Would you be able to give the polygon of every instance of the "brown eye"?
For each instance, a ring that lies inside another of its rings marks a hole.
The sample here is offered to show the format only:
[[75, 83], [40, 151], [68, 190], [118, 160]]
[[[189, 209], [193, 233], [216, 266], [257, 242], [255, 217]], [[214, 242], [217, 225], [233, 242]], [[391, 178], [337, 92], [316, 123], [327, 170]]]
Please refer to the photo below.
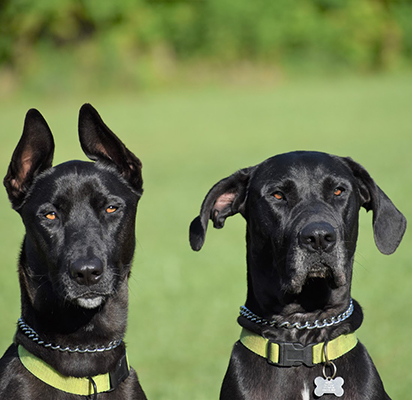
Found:
[[343, 190], [344, 189], [339, 188], [335, 188], [334, 193], [335, 196], [340, 196], [342, 194]]
[[282, 200], [283, 198], [283, 194], [280, 192], [276, 192], [272, 195], [278, 200]]
[[118, 208], [114, 206], [111, 205], [106, 208], [106, 212], [109, 214], [111, 214], [117, 211]]
[[55, 220], [57, 217], [55, 212], [49, 212], [51, 213], [47, 213], [45, 216], [45, 218], [47, 218], [49, 220]]

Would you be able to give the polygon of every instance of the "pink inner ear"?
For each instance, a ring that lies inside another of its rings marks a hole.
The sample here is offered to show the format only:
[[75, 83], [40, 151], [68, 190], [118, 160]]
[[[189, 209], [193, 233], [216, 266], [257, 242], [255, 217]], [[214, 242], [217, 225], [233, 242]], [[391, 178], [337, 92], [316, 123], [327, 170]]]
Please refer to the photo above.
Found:
[[16, 185], [18, 181], [19, 186], [23, 183], [31, 169], [33, 164], [33, 153], [30, 148], [30, 150], [28, 150], [24, 151], [21, 157], [21, 167], [17, 177], [16, 178]]
[[101, 154], [106, 157], [110, 159], [112, 159], [112, 157], [110, 157], [105, 147], [100, 143], [94, 143], [94, 151]]
[[16, 179], [11, 179], [10, 182], [10, 191], [13, 190], [13, 196], [16, 197], [18, 196], [20, 191], [21, 191], [21, 181]]
[[220, 211], [232, 203], [233, 203], [234, 199], [236, 196], [236, 194], [234, 193], [225, 193], [220, 196], [217, 199], [215, 203], [213, 208], [216, 210]]

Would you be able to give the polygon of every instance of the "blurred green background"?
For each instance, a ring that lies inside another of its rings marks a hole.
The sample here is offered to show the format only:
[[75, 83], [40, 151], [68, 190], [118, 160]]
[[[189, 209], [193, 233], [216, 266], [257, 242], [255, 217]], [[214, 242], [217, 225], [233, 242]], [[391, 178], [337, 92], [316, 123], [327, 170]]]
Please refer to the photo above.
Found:
[[[278, 1], [213, 0], [205, 1], [84, 0], [40, 1], [12, 0], [0, 2], [0, 170], [4, 175], [12, 153], [21, 134], [25, 112], [32, 107], [39, 108], [51, 127], [56, 141], [55, 164], [70, 159], [85, 159], [77, 140], [77, 114], [82, 103], [92, 102], [108, 125], [143, 162], [145, 192], [138, 209], [136, 254], [130, 286], [130, 307], [127, 339], [130, 363], [136, 368], [149, 400], [216, 400], [232, 347], [241, 332], [235, 320], [246, 295], [245, 224], [239, 215], [228, 220], [223, 231], [209, 230], [204, 248], [198, 254], [191, 251], [188, 241], [188, 225], [197, 214], [205, 194], [214, 183], [238, 169], [255, 164], [274, 154], [298, 149], [324, 151], [354, 158], [364, 166], [409, 220], [412, 214], [412, 129], [412, 2], [408, 0], [317, 0]], [[381, 255], [374, 245], [370, 214], [361, 210], [360, 235], [354, 271], [353, 296], [363, 305], [366, 317], [358, 335], [368, 349], [393, 399], [409, 399], [412, 376], [410, 372], [412, 321], [412, 254], [411, 237], [408, 231], [398, 251], [390, 256]], [[2, 213], [0, 236], [1, 271], [0, 280], [0, 304], [1, 312], [0, 352], [10, 345], [20, 311], [16, 261], [24, 231], [18, 214], [11, 210], [4, 189], [0, 194]]]

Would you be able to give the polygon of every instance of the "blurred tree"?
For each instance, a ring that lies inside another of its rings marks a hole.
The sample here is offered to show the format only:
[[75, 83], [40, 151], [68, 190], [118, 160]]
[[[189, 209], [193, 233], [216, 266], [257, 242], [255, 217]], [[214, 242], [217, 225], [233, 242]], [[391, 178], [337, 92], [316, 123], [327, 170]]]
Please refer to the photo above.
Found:
[[66, 77], [79, 72], [93, 79], [138, 86], [167, 74], [170, 70], [193, 60], [230, 65], [245, 61], [283, 67], [290, 65], [302, 67], [309, 63], [319, 69], [346, 69], [358, 71], [386, 70], [401, 65], [412, 65], [412, 0], [297, 0], [293, 1], [283, 0], [124, 0], [61, 0], [57, 2], [50, 0], [0, 0], [0, 71], [9, 70], [22, 79], [38, 76], [39, 71], [50, 69], [50, 65], [60, 65]]

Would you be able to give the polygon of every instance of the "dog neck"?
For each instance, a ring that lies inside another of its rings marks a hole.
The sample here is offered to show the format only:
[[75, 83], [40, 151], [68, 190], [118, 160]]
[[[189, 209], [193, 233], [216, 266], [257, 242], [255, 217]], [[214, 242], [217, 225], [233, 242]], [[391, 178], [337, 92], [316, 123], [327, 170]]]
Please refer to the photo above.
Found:
[[[294, 342], [306, 345], [313, 343], [320, 343], [324, 341], [334, 339], [341, 335], [351, 333], [357, 330], [361, 325], [363, 318], [361, 307], [355, 300], [349, 300], [344, 310], [338, 313], [332, 314], [331, 311], [305, 314], [294, 315], [288, 320], [281, 316], [276, 316], [271, 321], [255, 316], [253, 312], [244, 310], [240, 315], [237, 322], [244, 328], [265, 338], [281, 342]], [[310, 318], [315, 315], [320, 317]]]
[[95, 399], [97, 394], [114, 390], [129, 376], [130, 371], [126, 354], [125, 352], [117, 364], [115, 370], [110, 371], [110, 373], [103, 374], [81, 378], [62, 375], [46, 363], [29, 352], [23, 346], [18, 346], [17, 350], [20, 361], [29, 372], [48, 385], [53, 387], [58, 390], [77, 395], [86, 396], [94, 396]]
[[[100, 375], [112, 370], [125, 351], [125, 346], [122, 340], [125, 334], [127, 319], [127, 279], [114, 297], [110, 298], [99, 308], [92, 310], [81, 309], [77, 306], [56, 306], [51, 310], [36, 309], [28, 299], [27, 293], [22, 287], [22, 297], [27, 296], [22, 302], [22, 319], [27, 327], [35, 331], [39, 339], [35, 341], [19, 326], [15, 336], [15, 343], [22, 346], [35, 356], [41, 359], [63, 375], [79, 377]], [[107, 348], [107, 351], [86, 352], [60, 351], [66, 348], [72, 350], [77, 348], [84, 349]], [[52, 345], [46, 347], [38, 342]]]
[[339, 324], [347, 319], [352, 315], [353, 311], [353, 301], [351, 298], [348, 308], [344, 313], [328, 318], [323, 319], [322, 321], [316, 320], [314, 322], [308, 321], [303, 322], [303, 323], [299, 321], [295, 322], [285, 321], [269, 320], [262, 318], [255, 314], [251, 311], [245, 306], [241, 307], [240, 315], [253, 322], [271, 327], [280, 328], [304, 330], [321, 329]]
[[[307, 321], [311, 322], [327, 320], [342, 314], [348, 310], [351, 299], [351, 278], [353, 258], [349, 259], [347, 267], [345, 268], [346, 274], [345, 284], [339, 286], [333, 281], [327, 277], [308, 277], [298, 291], [290, 283], [293, 277], [286, 275], [290, 270], [293, 274], [294, 269], [290, 266], [282, 265], [284, 258], [275, 256], [271, 243], [257, 247], [248, 234], [247, 246], [248, 289], [245, 307], [262, 319], [279, 321], [279, 325], [285, 322], [292, 324], [297, 323], [303, 326]], [[300, 330], [296, 328], [289, 329], [266, 325], [260, 325], [241, 316], [238, 321], [240, 325], [258, 334], [266, 334], [272, 338], [289, 342], [311, 343], [323, 341], [356, 330], [362, 322], [362, 310], [355, 300], [353, 304], [354, 310], [352, 315], [341, 323], [323, 327], [322, 329]]]
[[17, 325], [18, 325], [18, 329], [22, 331], [28, 338], [39, 345], [52, 350], [57, 350], [61, 352], [76, 353], [101, 353], [112, 350], [121, 345], [123, 339], [115, 340], [111, 342], [104, 346], [96, 345], [92, 347], [82, 347], [84, 346], [70, 347], [68, 346], [64, 347], [58, 344], [48, 343], [43, 340], [42, 339], [33, 328], [26, 324], [23, 318], [19, 318]]

